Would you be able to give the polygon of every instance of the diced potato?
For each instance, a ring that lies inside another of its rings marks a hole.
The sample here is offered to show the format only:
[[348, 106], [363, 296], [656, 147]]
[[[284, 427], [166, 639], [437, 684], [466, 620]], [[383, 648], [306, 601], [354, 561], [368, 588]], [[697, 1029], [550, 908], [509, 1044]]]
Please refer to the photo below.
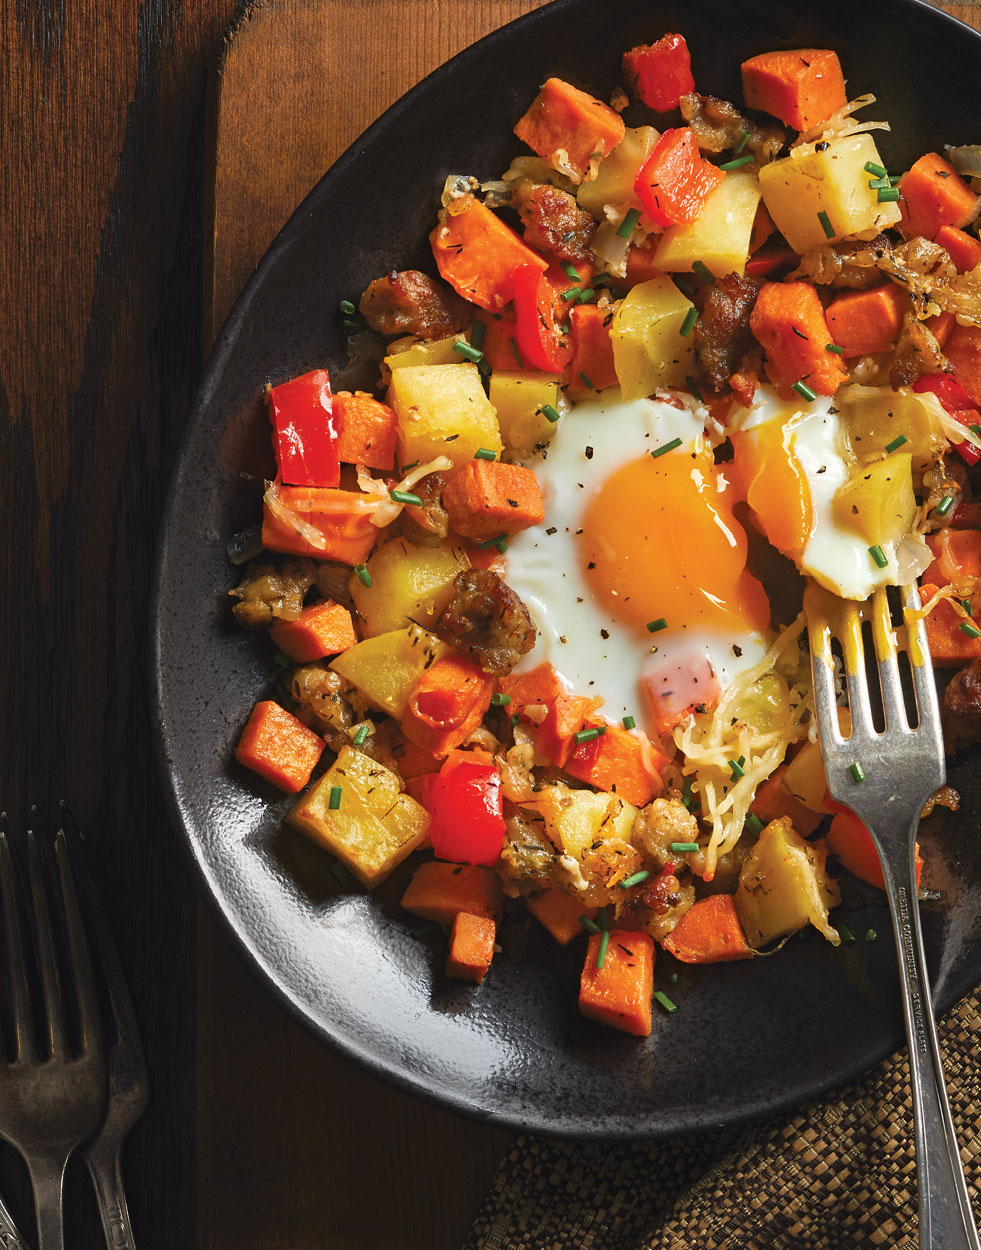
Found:
[[753, 226], [760, 197], [760, 188], [756, 176], [743, 170], [729, 171], [723, 180], [707, 197], [697, 217], [692, 222], [668, 228], [661, 237], [653, 257], [656, 267], [668, 272], [690, 271], [694, 261], [701, 260], [718, 278], [730, 273], [743, 274], [748, 257]]
[[[799, 253], [849, 237], [871, 238], [900, 220], [901, 214], [898, 202], [878, 202], [877, 191], [869, 187], [870, 176], [864, 167], [867, 162], [883, 165], [875, 144], [870, 134], [859, 134], [830, 140], [823, 151], [817, 151], [814, 144], [802, 145], [784, 158], [768, 164], [760, 170], [759, 179], [764, 204], [773, 222], [793, 249]], [[826, 213], [833, 233], [829, 237], [818, 215], [819, 211]]]
[[426, 630], [412, 626], [363, 640], [334, 659], [329, 667], [353, 685], [375, 707], [400, 720], [404, 714], [410, 693], [417, 680], [428, 667], [447, 652], [447, 646]]
[[545, 404], [556, 406], [558, 398], [559, 378], [544, 373], [495, 371], [490, 378], [490, 401], [496, 410], [502, 439], [507, 448], [531, 455], [537, 445], [549, 442], [557, 426], [540, 412]]
[[578, 860], [596, 840], [615, 837], [628, 842], [637, 808], [610, 793], [570, 790], [563, 786], [549, 786], [540, 791], [538, 805], [544, 818], [547, 833], [555, 845]]
[[440, 456], [448, 456], [457, 467], [471, 460], [479, 447], [500, 453], [502, 446], [496, 412], [485, 394], [476, 364], [465, 361], [461, 364], [441, 364], [398, 368], [393, 374], [388, 400], [398, 416], [399, 463], [426, 462]]
[[412, 336], [392, 341], [388, 346], [388, 352], [383, 363], [391, 371], [407, 367], [415, 367], [464, 363], [464, 357], [454, 350], [454, 344], [467, 341], [467, 336], [463, 332], [437, 340], [419, 340]]
[[861, 465], [880, 460], [886, 446], [902, 435], [908, 439], [902, 450], [911, 454], [913, 471], [921, 472], [929, 466], [945, 445], [942, 428], [931, 401], [935, 397], [918, 395], [906, 388], [895, 391], [888, 387], [870, 387], [854, 385], [839, 392], [836, 398], [850, 448]]
[[610, 328], [616, 370], [623, 398], [629, 400], [649, 396], [658, 388], [683, 386], [686, 375], [692, 372], [693, 342], [680, 334], [680, 327], [692, 304], [678, 289], [670, 278], [658, 276], [632, 288], [618, 308]]
[[[815, 812], [831, 812], [831, 808], [825, 805], [827, 782], [820, 741], [806, 741], [788, 764], [782, 780], [783, 786], [808, 809]], [[850, 714], [847, 708], [837, 708], [838, 721], [842, 734], [848, 734], [850, 727]]]
[[460, 571], [469, 568], [469, 560], [460, 548], [449, 544], [433, 547], [418, 547], [398, 537], [377, 550], [369, 559], [366, 566], [371, 578], [371, 586], [365, 586], [355, 574], [350, 577], [349, 588], [361, 620], [364, 637], [372, 637], [414, 624], [430, 625], [443, 610], [452, 595], [454, 579]]
[[832, 502], [832, 514], [836, 522], [855, 531], [870, 545], [898, 542], [911, 531], [918, 510], [912, 483], [911, 454], [899, 450], [884, 459], [865, 466], [838, 489]]
[[577, 193], [578, 204], [599, 221], [605, 221], [604, 205], [608, 204], [624, 209], [642, 207], [634, 189], [637, 174], [650, 155], [659, 137], [659, 132], [650, 125], [626, 129], [623, 140], [600, 162], [596, 178], [581, 184]]
[[[361, 752], [345, 745], [329, 771], [300, 798], [287, 815], [287, 820], [312, 840], [333, 854], [369, 889], [380, 883], [414, 850], [423, 842], [428, 832], [429, 816], [425, 808], [408, 795], [400, 792], [399, 778], [395, 773]], [[330, 805], [331, 791], [340, 788], [340, 804], [332, 810]]]
[[829, 921], [828, 911], [840, 902], [838, 886], [826, 872], [826, 848], [822, 842], [810, 845], [794, 831], [789, 817], [781, 817], [766, 826], [744, 862], [735, 896], [736, 907], [750, 945], [757, 949], [812, 924], [834, 945], [840, 944], [840, 937]]

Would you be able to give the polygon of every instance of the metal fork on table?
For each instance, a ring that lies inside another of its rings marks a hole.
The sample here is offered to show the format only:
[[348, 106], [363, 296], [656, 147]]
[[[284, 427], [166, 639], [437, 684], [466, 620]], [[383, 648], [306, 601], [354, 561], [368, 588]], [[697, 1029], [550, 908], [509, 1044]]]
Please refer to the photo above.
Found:
[[[118, 957], [95, 891], [82, 862], [77, 830], [69, 823], [70, 840], [63, 830], [56, 837], [57, 872], [50, 869], [33, 833], [28, 833], [28, 874], [33, 926], [17, 902], [13, 858], [5, 831], [0, 830], [0, 889], [10, 986], [10, 1011], [15, 1048], [13, 1062], [0, 1061], [0, 1134], [23, 1155], [34, 1188], [39, 1250], [64, 1250], [63, 1181], [68, 1158], [81, 1144], [93, 1181], [108, 1246], [125, 1250], [134, 1244], [119, 1171], [119, 1153], [123, 1138], [145, 1107], [147, 1085], [143, 1054]], [[101, 961], [114, 1036], [106, 1053], [98, 997], [75, 880], [80, 888]], [[38, 1036], [30, 993], [26, 949], [33, 947], [44, 1016], [43, 1038]], [[78, 1027], [77, 1048], [70, 1043], [62, 984], [62, 971], [70, 973]], [[60, 900], [69, 963], [60, 970], [50, 900]]]
[[[808, 586], [805, 596], [816, 707], [829, 793], [863, 819], [874, 840], [881, 861], [897, 950], [909, 1055], [918, 1178], [919, 1242], [922, 1250], [981, 1250], [958, 1148], [936, 1034], [918, 910], [914, 846], [920, 814], [926, 799], [946, 781], [938, 701], [923, 622], [915, 615], [920, 603], [915, 585], [900, 588], [901, 624], [894, 625], [886, 589], [877, 590], [866, 604], [842, 600], [815, 586]], [[840, 646], [851, 725], [848, 738], [843, 735], [837, 716], [834, 641]], [[899, 655], [907, 656], [908, 690], [904, 692]], [[871, 689], [867, 672], [878, 670], [878, 693]]]

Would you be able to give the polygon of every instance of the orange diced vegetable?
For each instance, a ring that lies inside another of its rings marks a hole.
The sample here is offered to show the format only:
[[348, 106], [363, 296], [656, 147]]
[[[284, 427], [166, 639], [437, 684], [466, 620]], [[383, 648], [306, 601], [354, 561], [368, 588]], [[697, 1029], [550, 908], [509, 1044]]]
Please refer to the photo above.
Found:
[[412, 689], [402, 723], [403, 733], [409, 739], [438, 757], [444, 757], [455, 747], [459, 746], [478, 726], [489, 708], [495, 681], [471, 663], [455, 655], [449, 655], [435, 662], [420, 678]]
[[[536, 724], [535, 741], [539, 754], [559, 767], [563, 767], [573, 746], [572, 735], [581, 729], [585, 718], [594, 706], [592, 699], [572, 694], [563, 680], [550, 663], [544, 663], [527, 673], [513, 674], [499, 679], [500, 692], [511, 698], [511, 710]], [[526, 709], [545, 709], [531, 717]]]
[[927, 319], [925, 323], [937, 339], [939, 346], [944, 348], [956, 325], [956, 315], [951, 311], [945, 311]]
[[745, 272], [748, 277], [769, 278], [782, 269], [797, 265], [799, 261], [797, 254], [792, 250], [782, 237], [778, 235], [763, 243], [747, 262]]
[[394, 468], [397, 428], [396, 414], [390, 407], [364, 392], [338, 392], [334, 397], [334, 414], [339, 426], [338, 454], [342, 463], [363, 464], [370, 468], [385, 470]]
[[[957, 667], [981, 656], [981, 637], [974, 636], [960, 627], [965, 624], [977, 626], [976, 622], [968, 622], [959, 614], [948, 600], [944, 599], [937, 604], [925, 619], [924, 624], [932, 663], [939, 667]], [[927, 573], [920, 585], [921, 600], [926, 601], [938, 587], [926, 579]], [[972, 600], [972, 606], [981, 621], [981, 594], [976, 594]], [[959, 531], [963, 533], [974, 533], [974, 531]]]
[[627, 289], [631, 289], [635, 286], [659, 276], [663, 272], [654, 264], [654, 258], [659, 240], [659, 236], [654, 236], [641, 245], [630, 247], [627, 258], [626, 275], [624, 281], [615, 284]]
[[446, 975], [453, 978], [473, 981], [477, 984], [481, 983], [492, 962], [496, 932], [495, 920], [489, 916], [477, 915], [466, 912], [458, 912], [452, 922], [449, 950], [446, 966]]
[[623, 77], [630, 93], [656, 112], [667, 112], [678, 107], [680, 97], [694, 91], [694, 80], [691, 72], [689, 51], [684, 37], [679, 34], [667, 34], [652, 45], [638, 45], [622, 56]]
[[307, 556], [354, 565], [363, 562], [375, 544], [379, 532], [372, 522], [373, 505], [364, 494], [333, 488], [297, 487], [275, 484], [267, 490], [264, 500], [262, 543], [269, 550]]
[[500, 535], [509, 535], [540, 523], [544, 518], [544, 502], [538, 480], [529, 468], [496, 461], [474, 459], [458, 469], [449, 480], [443, 492], [442, 503], [448, 515], [450, 527], [454, 532], [478, 542]]
[[286, 793], [296, 793], [306, 784], [325, 747], [321, 738], [276, 702], [268, 700], [256, 704], [234, 751], [237, 761], [251, 769]]
[[774, 232], [775, 226], [765, 206], [761, 201], [757, 208], [750, 240], [750, 254], [756, 253]]
[[294, 621], [277, 620], [270, 630], [270, 635], [280, 650], [294, 660], [307, 662], [338, 654], [346, 650], [358, 641], [350, 613], [344, 606], [328, 599], [328, 601], [305, 608]]
[[973, 402], [981, 407], [981, 327], [955, 325], [944, 347], [945, 354], [955, 369], [956, 379]]
[[704, 964], [753, 958], [754, 954], [746, 939], [732, 895], [718, 894], [699, 900], [685, 913], [672, 931], [661, 943], [662, 947], [683, 963]]
[[974, 268], [981, 260], [981, 240], [952, 225], [943, 225], [933, 240], [947, 251], [959, 272], [965, 272]]
[[844, 79], [837, 53], [823, 49], [797, 49], [763, 53], [744, 62], [741, 67], [744, 97], [747, 107], [768, 113], [798, 131], [809, 130], [828, 118], [847, 103]]
[[[572, 357], [567, 370], [569, 398], [581, 399], [592, 391], [599, 391], [618, 384], [609, 327], [613, 315], [611, 311], [591, 304], [579, 304], [573, 306], [570, 314]], [[583, 380], [583, 375], [590, 380], [591, 388]]]
[[935, 586], [942, 586], [952, 583], [959, 585], [971, 579], [981, 579], [981, 530], [969, 528], [959, 529], [944, 529], [926, 537], [927, 543], [935, 558], [923, 575], [923, 581], [931, 583]]
[[644, 806], [664, 789], [660, 774], [669, 759], [641, 733], [634, 733], [615, 725], [605, 725], [606, 732], [600, 737], [574, 746], [563, 767], [569, 774], [602, 790], [612, 792], [636, 806]]
[[937, 153], [928, 153], [918, 159], [899, 182], [901, 217], [899, 228], [906, 237], [922, 236], [932, 241], [944, 225], [961, 228], [975, 219], [981, 206], [981, 201], [949, 163]]
[[833, 341], [819, 296], [813, 286], [805, 282], [778, 283], [770, 282], [761, 289], [750, 319], [751, 331], [766, 351], [766, 373], [783, 399], [791, 398], [794, 383], [801, 382], [818, 395], [832, 395], [846, 378], [846, 370], [839, 356], [826, 350], [826, 344]]
[[559, 167], [559, 153], [565, 152], [568, 165], [580, 178], [586, 173], [594, 156], [601, 158], [613, 149], [625, 135], [625, 125], [620, 115], [606, 104], [558, 78], [548, 78], [538, 95], [514, 128], [515, 135], [532, 149], [537, 155]]
[[[837, 809], [826, 838], [829, 851], [838, 858], [842, 865], [856, 877], [880, 889], [885, 888], [880, 860], [870, 833], [864, 823], [855, 813], [841, 805], [835, 804]], [[915, 852], [916, 879], [919, 884], [923, 862], [917, 845]]]
[[434, 774], [438, 772], [443, 762], [411, 741], [406, 741], [393, 751], [398, 773], [403, 779], [408, 780], [423, 775]]
[[473, 915], [500, 919], [503, 906], [503, 893], [500, 879], [492, 869], [473, 865], [456, 865], [441, 861], [422, 863], [416, 870], [401, 900], [402, 907], [415, 916], [444, 925], [451, 925], [456, 915], [462, 912]]
[[560, 944], [566, 945], [585, 932], [580, 920], [581, 915], [593, 920], [598, 908], [585, 906], [582, 901], [554, 887], [550, 887], [542, 893], [527, 899], [528, 909]]
[[543, 273], [548, 263], [524, 243], [518, 235], [479, 200], [469, 194], [451, 202], [439, 215], [439, 220], [429, 238], [441, 276], [465, 299], [495, 313], [512, 299], [513, 272], [521, 265], [535, 264]]
[[652, 938], [646, 933], [620, 929], [610, 930], [602, 968], [596, 968], [603, 935], [597, 934], [590, 937], [580, 985], [579, 1008], [585, 1017], [637, 1036], [649, 1036], [651, 1024], [655, 946]]
[[481, 349], [485, 359], [494, 371], [513, 372], [529, 368], [522, 357], [519, 361], [520, 351], [516, 350], [516, 322], [513, 316], [507, 316], [502, 313], [490, 313], [483, 311], [474, 318], [486, 326], [485, 336]]
[[826, 317], [831, 336], [829, 341], [843, 348], [845, 358], [888, 351], [899, 337], [904, 314], [910, 307], [909, 297], [903, 288], [890, 282], [874, 289], [849, 291], [837, 297], [827, 308]]
[[693, 132], [689, 127], [665, 130], [638, 173], [634, 189], [647, 215], [653, 222], [665, 227], [692, 221], [697, 217], [708, 194], [722, 182], [725, 173], [702, 157]]
[[483, 547], [477, 544], [465, 542], [462, 546], [462, 550], [472, 568], [479, 569], [489, 569], [504, 578], [507, 568], [507, 560], [506, 555], [500, 553], [495, 546]]
[[781, 764], [771, 775], [758, 786], [751, 810], [765, 825], [782, 817], [789, 817], [795, 831], [803, 838], [813, 833], [824, 817], [822, 813], [812, 811], [786, 789], [783, 783], [787, 765]]

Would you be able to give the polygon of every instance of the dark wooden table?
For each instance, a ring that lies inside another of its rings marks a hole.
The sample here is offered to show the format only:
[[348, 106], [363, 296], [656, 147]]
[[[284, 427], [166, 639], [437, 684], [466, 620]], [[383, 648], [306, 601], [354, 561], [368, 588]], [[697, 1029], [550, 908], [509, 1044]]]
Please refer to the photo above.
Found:
[[[146, 1035], [153, 1086], [151, 1110], [133, 1135], [127, 1157], [134, 1222], [141, 1248], [231, 1250], [375, 1247], [435, 1250], [458, 1245], [508, 1137], [420, 1103], [358, 1072], [303, 1033], [262, 990], [197, 900], [176, 833], [166, 825], [153, 753], [148, 692], [147, 616], [155, 536], [168, 476], [214, 324], [264, 242], [316, 174], [293, 152], [290, 177], [241, 239], [208, 217], [214, 128], [206, 101], [208, 75], [244, 6], [236, 0], [2, 0], [0, 16], [0, 590], [5, 625], [0, 648], [0, 802], [14, 825], [50, 826], [64, 797], [86, 830]], [[314, 54], [347, 68], [316, 134], [326, 153], [335, 153], [402, 90], [458, 48], [535, 4], [529, 0], [270, 0], [294, 26], [293, 63]], [[72, 1177], [70, 1248], [100, 1246], [80, 1176]], [[10, 1155], [1, 1155], [0, 1186], [22, 1191], [23, 1174]], [[981, 7], [942, 6], [981, 27]], [[310, 13], [317, 16], [323, 42], [311, 43]], [[266, 69], [258, 43], [252, 50], [258, 74]]]

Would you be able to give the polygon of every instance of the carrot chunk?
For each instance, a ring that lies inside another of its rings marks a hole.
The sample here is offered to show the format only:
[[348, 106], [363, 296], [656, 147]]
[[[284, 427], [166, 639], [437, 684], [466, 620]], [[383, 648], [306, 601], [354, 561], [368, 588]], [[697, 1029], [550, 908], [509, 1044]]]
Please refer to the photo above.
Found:
[[[981, 638], [964, 631], [961, 626], [968, 622], [956, 612], [949, 600], [941, 600], [925, 619], [924, 623], [932, 664], [941, 667], [958, 667], [981, 656]], [[929, 570], [920, 586], [921, 598], [925, 601], [939, 588], [927, 579]], [[971, 607], [981, 621], [981, 594], [975, 594]], [[973, 531], [959, 531], [966, 534]]]
[[704, 964], [753, 958], [754, 952], [747, 942], [732, 895], [720, 894], [707, 897], [694, 903], [662, 943], [662, 947], [682, 962], [692, 964]]
[[765, 112], [799, 131], [808, 130], [828, 118], [847, 103], [844, 79], [837, 53], [824, 49], [797, 49], [763, 53], [744, 62], [741, 67], [744, 97], [747, 107]]
[[726, 173], [702, 158], [693, 131], [688, 127], [665, 130], [636, 177], [634, 188], [648, 217], [654, 222], [664, 227], [690, 222], [697, 217], [708, 194], [722, 182]]
[[956, 379], [974, 403], [981, 406], [981, 329], [971, 326], [954, 325], [944, 348], [945, 354], [956, 370]]
[[844, 349], [843, 354], [846, 358], [889, 350], [898, 338], [902, 325], [903, 315], [910, 307], [910, 300], [903, 288], [891, 282], [873, 289], [850, 291], [836, 298], [826, 310], [826, 317], [831, 336], [830, 341]]
[[435, 662], [416, 683], [409, 697], [402, 727], [406, 737], [435, 756], [442, 758], [466, 739], [480, 723], [489, 708], [495, 681], [474, 665], [453, 654]]
[[479, 542], [504, 534], [512, 534], [541, 523], [544, 518], [544, 502], [537, 478], [529, 468], [496, 461], [472, 460], [455, 472], [444, 489], [442, 503], [447, 512], [451, 529], [462, 536]]
[[786, 789], [783, 783], [787, 765], [781, 764], [771, 775], [758, 786], [751, 810], [765, 825], [782, 817], [789, 817], [796, 832], [804, 838], [813, 833], [824, 817], [823, 813], [812, 811]]
[[305, 608], [294, 621], [277, 620], [270, 630], [270, 634], [277, 647], [292, 659], [303, 662], [309, 662], [345, 651], [358, 641], [350, 613], [344, 606], [328, 599], [328, 601]]
[[563, 766], [569, 774], [602, 790], [612, 792], [636, 806], [643, 806], [664, 789], [661, 773], [668, 760], [667, 756], [652, 745], [645, 735], [632, 733], [616, 725], [606, 725], [602, 736], [574, 746]]
[[694, 91], [694, 79], [691, 72], [689, 51], [684, 37], [679, 34], [667, 34], [652, 45], [639, 45], [624, 53], [622, 60], [624, 80], [630, 93], [656, 112], [668, 112], [678, 107], [681, 96]]
[[452, 978], [472, 981], [479, 985], [490, 967], [493, 957], [496, 932], [496, 925], [493, 918], [459, 911], [452, 921], [449, 950], [446, 965], [446, 975]]
[[655, 948], [652, 937], [642, 932], [617, 929], [610, 931], [602, 968], [596, 967], [603, 935], [599, 934], [590, 937], [580, 985], [579, 1009], [587, 1018], [637, 1036], [650, 1036]]
[[276, 702], [269, 700], [256, 703], [233, 754], [240, 764], [251, 769], [286, 793], [296, 793], [306, 784], [325, 747], [321, 738]]
[[619, 143], [625, 132], [625, 124], [617, 112], [601, 101], [558, 78], [548, 78], [530, 107], [514, 127], [514, 134], [539, 156], [555, 165], [558, 154], [564, 152], [569, 166], [580, 178], [586, 173], [594, 156], [603, 157]]
[[[593, 391], [599, 391], [618, 384], [609, 327], [612, 315], [609, 311], [590, 304], [573, 306], [570, 316], [570, 334], [572, 349], [572, 357], [567, 370], [569, 397], [578, 400]], [[583, 375], [590, 380], [591, 387], [586, 386]]]
[[548, 266], [546, 261], [524, 243], [518, 235], [473, 195], [468, 194], [452, 202], [440, 212], [438, 223], [430, 235], [431, 246], [441, 275], [463, 298], [491, 312], [496, 312], [511, 300], [513, 292], [513, 273], [519, 266], [533, 264], [543, 272]]
[[397, 429], [397, 416], [390, 407], [364, 392], [339, 392], [334, 395], [334, 414], [339, 426], [338, 454], [342, 463], [363, 464], [370, 468], [382, 470], [394, 469]]
[[339, 489], [277, 485], [275, 489], [275, 503], [271, 503], [270, 487], [264, 499], [262, 543], [269, 550], [313, 557], [323, 560], [334, 560], [352, 565], [363, 562], [376, 542], [379, 531], [371, 522], [373, 507], [367, 497], [356, 492]]
[[[880, 889], [885, 889], [884, 879], [878, 854], [871, 836], [865, 824], [855, 813], [841, 805], [835, 804], [837, 810], [830, 827], [826, 840], [829, 851], [838, 858], [844, 868], [860, 879]], [[915, 850], [915, 867], [917, 884], [919, 884], [923, 863], [917, 843]]]
[[457, 865], [440, 861], [422, 863], [416, 870], [401, 900], [402, 907], [415, 916], [444, 925], [451, 925], [456, 915], [462, 912], [473, 915], [500, 919], [503, 906], [503, 893], [500, 879], [492, 869], [473, 865]]
[[770, 282], [761, 289], [750, 319], [751, 331], [766, 351], [766, 372], [783, 399], [791, 398], [794, 383], [801, 382], [817, 394], [831, 396], [846, 378], [846, 370], [838, 355], [824, 350], [832, 338], [821, 302], [814, 287], [805, 282], [777, 283]]
[[953, 225], [943, 225], [933, 240], [947, 251], [959, 272], [969, 271], [981, 262], [981, 241]]
[[898, 229], [907, 237], [922, 236], [932, 241], [944, 224], [961, 228], [975, 219], [981, 207], [981, 200], [946, 160], [937, 153], [928, 153], [918, 159], [899, 182], [901, 218]]
[[536, 918], [560, 944], [566, 945], [585, 932], [580, 920], [581, 915], [591, 919], [597, 914], [597, 908], [585, 906], [581, 901], [558, 889], [551, 887], [542, 893], [527, 900], [528, 909]]

